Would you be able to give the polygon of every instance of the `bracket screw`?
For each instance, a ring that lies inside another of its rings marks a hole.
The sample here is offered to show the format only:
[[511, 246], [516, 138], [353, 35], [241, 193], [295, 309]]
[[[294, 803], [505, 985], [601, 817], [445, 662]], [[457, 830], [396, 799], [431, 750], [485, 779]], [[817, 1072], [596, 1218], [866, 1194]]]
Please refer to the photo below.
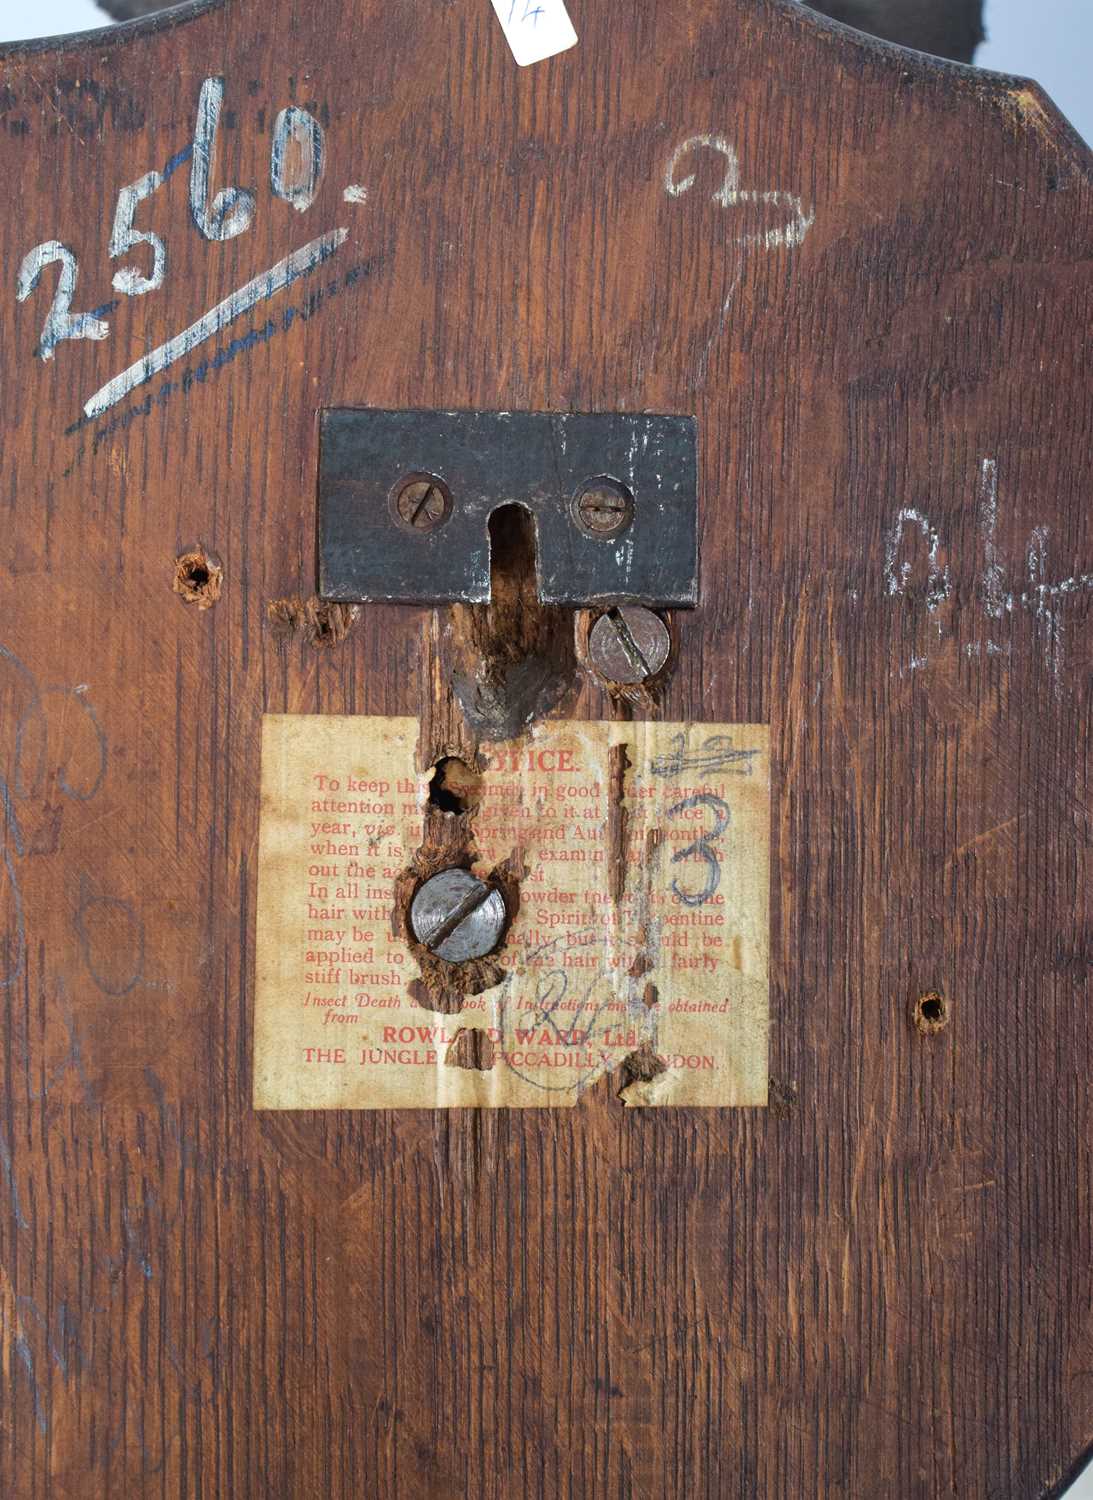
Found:
[[410, 921], [415, 937], [438, 957], [454, 963], [485, 956], [497, 946], [504, 928], [507, 912], [501, 893], [462, 868], [451, 867], [430, 878], [416, 892], [410, 907]]
[[607, 539], [616, 536], [628, 526], [634, 515], [634, 500], [628, 489], [617, 481], [605, 476], [587, 482], [576, 497], [575, 514], [582, 529], [591, 536]]
[[451, 511], [452, 502], [450, 493], [442, 481], [430, 475], [414, 474], [399, 482], [394, 495], [394, 506], [399, 519], [410, 529], [422, 533], [434, 530], [446, 520]]
[[589, 653], [596, 671], [609, 682], [629, 685], [642, 683], [657, 674], [667, 661], [671, 645], [671, 637], [667, 626], [657, 614], [642, 606], [621, 606], [601, 616], [594, 625], [589, 637]]

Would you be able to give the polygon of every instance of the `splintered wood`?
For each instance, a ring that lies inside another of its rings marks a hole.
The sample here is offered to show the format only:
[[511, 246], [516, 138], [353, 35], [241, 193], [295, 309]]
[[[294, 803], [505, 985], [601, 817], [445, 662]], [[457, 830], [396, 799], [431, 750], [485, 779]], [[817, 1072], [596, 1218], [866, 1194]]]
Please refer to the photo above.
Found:
[[[254, 1102], [258, 1108], [571, 1107], [603, 1074], [618, 1074], [619, 1094], [630, 1105], [763, 1105], [767, 1096], [769, 787], [768, 733], [765, 726], [554, 721], [540, 726], [524, 741], [495, 747], [483, 771], [473, 823], [476, 873], [483, 875], [514, 856], [526, 871], [497, 960], [501, 979], [451, 1012], [429, 1009], [397, 890], [421, 842], [430, 775], [416, 770], [417, 720], [270, 714], [263, 726]], [[467, 1032], [483, 1034], [472, 1050]]]

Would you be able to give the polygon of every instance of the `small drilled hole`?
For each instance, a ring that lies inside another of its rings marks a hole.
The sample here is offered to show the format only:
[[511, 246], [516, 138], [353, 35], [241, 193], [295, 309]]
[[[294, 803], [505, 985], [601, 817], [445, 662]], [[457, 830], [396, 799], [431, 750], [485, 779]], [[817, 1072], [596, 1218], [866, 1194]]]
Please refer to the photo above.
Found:
[[944, 997], [938, 992], [928, 992], [918, 997], [913, 1008], [913, 1019], [916, 1029], [922, 1034], [931, 1035], [940, 1031], [948, 1024], [949, 1016], [948, 1005]]
[[224, 571], [217, 560], [199, 547], [176, 557], [172, 589], [186, 602], [194, 604], [200, 609], [208, 609], [220, 599]]
[[481, 776], [458, 757], [445, 757], [437, 762], [429, 788], [429, 802], [443, 811], [455, 814], [461, 814], [476, 810], [481, 798]]

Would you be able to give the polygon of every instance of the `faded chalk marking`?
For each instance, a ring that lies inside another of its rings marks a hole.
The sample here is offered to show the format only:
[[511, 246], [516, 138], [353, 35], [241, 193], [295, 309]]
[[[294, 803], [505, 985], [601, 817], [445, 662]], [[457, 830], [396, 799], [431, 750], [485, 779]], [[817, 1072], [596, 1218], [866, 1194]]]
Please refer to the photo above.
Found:
[[[169, 157], [162, 171], [148, 170], [118, 190], [107, 251], [113, 261], [146, 245], [151, 251], [150, 267], [143, 256], [113, 272], [113, 287], [124, 296], [138, 297], [162, 288], [169, 268], [168, 246], [159, 234], [135, 227], [135, 219], [145, 200], [158, 193], [181, 166], [189, 164], [189, 208], [193, 225], [205, 240], [222, 243], [247, 232], [253, 224], [257, 197], [252, 187], [232, 186], [217, 191], [212, 181], [226, 86], [223, 76], [209, 76], [201, 82], [192, 141]], [[120, 305], [117, 297], [85, 312], [72, 312], [79, 270], [75, 253], [59, 239], [49, 239], [30, 250], [21, 263], [17, 280], [17, 301], [24, 302], [36, 291], [48, 266], [57, 261], [60, 267], [57, 286], [33, 354], [44, 361], [52, 361], [57, 344], [67, 340], [104, 339], [111, 333], [107, 317]], [[326, 153], [324, 126], [305, 109], [290, 104], [278, 112], [273, 126], [269, 173], [272, 194], [302, 213], [312, 206], [323, 177]], [[552, 5], [561, 12], [561, 0], [524, 0], [516, 23], [542, 40]], [[343, 191], [345, 202], [362, 203], [368, 199], [366, 189], [353, 183]]]
[[757, 243], [768, 249], [796, 247], [802, 243], [814, 221], [814, 213], [805, 210], [799, 196], [780, 190], [763, 190], [741, 189], [739, 185], [739, 161], [735, 149], [724, 136], [700, 133], [685, 140], [674, 151], [667, 166], [664, 182], [667, 193], [673, 197], [680, 197], [694, 186], [696, 179], [694, 172], [678, 180], [676, 173], [682, 159], [693, 150], [700, 148], [716, 151], [726, 159], [725, 176], [720, 187], [713, 195], [713, 201], [727, 208], [745, 204], [760, 204], [788, 209], [793, 217], [787, 224], [759, 232], [738, 236], [736, 243]]
[[321, 124], [306, 110], [291, 106], [280, 111], [274, 124], [270, 171], [271, 186], [274, 194], [300, 212], [306, 211], [313, 201], [323, 174], [325, 154], [325, 138]]
[[998, 480], [996, 459], [986, 458], [982, 461], [980, 493], [980, 522], [983, 538], [985, 563], [981, 587], [984, 610], [992, 618], [999, 619], [1013, 608], [1013, 596], [1004, 589], [1005, 572], [998, 558], [996, 536], [998, 513]]
[[905, 594], [913, 567], [909, 560], [904, 560], [897, 566], [897, 557], [907, 523], [916, 526], [927, 543], [927, 554], [930, 570], [926, 600], [927, 607], [932, 613], [949, 597], [952, 588], [948, 568], [939, 565], [940, 533], [923, 513], [911, 507], [900, 509], [886, 540], [884, 574], [887, 591], [890, 595], [899, 596]]
[[705, 381], [711, 353], [714, 345], [724, 331], [741, 278], [742, 273], [739, 269], [735, 275], [722, 304], [720, 315], [712, 333], [709, 335], [697, 365], [695, 375], [696, 382], [700, 384]]
[[[981, 461], [978, 474], [977, 517], [983, 552], [983, 566], [977, 577], [976, 597], [988, 622], [1013, 618], [1019, 609], [1031, 613], [1042, 643], [1044, 657], [1056, 694], [1061, 694], [1064, 653], [1063, 605], [1070, 597], [1093, 592], [1093, 573], [1073, 574], [1054, 582], [1048, 581], [1048, 526], [1039, 524], [1030, 533], [1025, 556], [1027, 586], [1019, 593], [1009, 588], [997, 538], [999, 519], [998, 460], [988, 457]], [[897, 597], [907, 594], [914, 560], [900, 557], [906, 527], [910, 525], [918, 532], [919, 545], [925, 541], [930, 571], [924, 603], [932, 614], [953, 593], [948, 567], [940, 564], [940, 531], [924, 513], [909, 506], [899, 511], [885, 538], [884, 582], [887, 594]], [[1012, 642], [990, 639], [957, 643], [967, 659], [1008, 659], [1014, 655]], [[910, 667], [912, 671], [925, 664], [925, 658], [913, 658]], [[939, 636], [945, 632], [941, 618], [935, 618]]]
[[134, 183], [121, 189], [118, 196], [114, 223], [108, 250], [111, 259], [124, 254], [137, 244], [148, 243], [153, 249], [153, 265], [151, 274], [147, 277], [134, 267], [125, 267], [118, 270], [113, 277], [113, 285], [116, 290], [132, 296], [142, 295], [157, 289], [162, 285], [166, 271], [167, 257], [163, 240], [151, 231], [141, 231], [134, 228], [134, 217], [138, 204], [163, 185], [164, 179], [160, 173], [151, 170]]
[[1048, 606], [1049, 588], [1040, 582], [1046, 570], [1046, 548], [1048, 529], [1045, 525], [1033, 529], [1027, 548], [1027, 571], [1032, 590], [1023, 596], [1023, 601], [1031, 606], [1044, 641], [1046, 663], [1053, 677], [1058, 681], [1062, 650], [1062, 628], [1059, 613]]
[[101, 340], [109, 336], [109, 325], [91, 313], [72, 313], [70, 309], [77, 282], [78, 268], [76, 257], [70, 249], [54, 239], [35, 246], [24, 258], [19, 269], [16, 295], [19, 302], [25, 301], [37, 287], [44, 267], [56, 261], [62, 265], [55, 295], [44, 324], [36, 352], [43, 361], [51, 360], [57, 344], [68, 339], [84, 339]]
[[1055, 681], [1056, 691], [1061, 692], [1060, 674], [1063, 656], [1063, 623], [1057, 602], [1073, 594], [1093, 589], [1093, 574], [1071, 576], [1052, 584], [1046, 582], [1048, 526], [1035, 527], [1030, 537], [1027, 552], [1027, 568], [1030, 587], [1021, 597], [1022, 605], [1032, 611], [1044, 641], [1046, 663]]
[[[119, 431], [126, 431], [135, 421], [145, 419], [177, 399], [185, 400], [194, 391], [239, 359], [273, 339], [289, 332], [298, 322], [306, 323], [326, 309], [333, 297], [354, 289], [382, 263], [379, 256], [368, 260], [350, 264], [336, 283], [318, 284], [297, 302], [282, 303], [279, 318], [267, 318], [261, 326], [251, 326], [248, 331], [225, 342], [214, 352], [194, 363], [187, 362], [177, 379], [167, 376], [145, 395], [143, 400], [120, 403], [97, 424], [82, 414], [64, 430], [66, 438], [94, 424], [93, 441], [80, 446], [62, 477], [67, 477]], [[0, 646], [0, 663], [4, 650]]]
[[211, 204], [208, 203], [210, 173], [225, 90], [225, 78], [213, 76], [203, 80], [199, 96], [196, 126], [192, 152], [189, 196], [192, 220], [203, 237], [212, 241], [226, 241], [246, 231], [253, 220], [256, 199], [253, 193], [244, 188], [229, 188], [217, 193]]
[[179, 359], [185, 357], [204, 341], [217, 335], [231, 322], [301, 277], [309, 274], [334, 254], [347, 237], [348, 229], [339, 228], [307, 244], [234, 292], [173, 338], [152, 351], [106, 384], [84, 404], [86, 418], [95, 418]]
[[[691, 190], [697, 180], [694, 172], [678, 179], [677, 171], [684, 157], [699, 148], [715, 151], [725, 158], [725, 173], [721, 185], [712, 196], [714, 202], [727, 209], [748, 204], [756, 204], [785, 208], [793, 216], [786, 224], [761, 231], [738, 235], [734, 242], [741, 245], [758, 244], [764, 249], [795, 248], [802, 243], [814, 221], [814, 215], [804, 209], [798, 196], [779, 190], [740, 189], [739, 161], [735, 148], [723, 135], [701, 134], [687, 138], [673, 151], [665, 171], [664, 186], [669, 196], [677, 198]], [[724, 331], [741, 276], [739, 267], [722, 301], [719, 318], [699, 357], [695, 374], [698, 384], [705, 381], [712, 349]]]

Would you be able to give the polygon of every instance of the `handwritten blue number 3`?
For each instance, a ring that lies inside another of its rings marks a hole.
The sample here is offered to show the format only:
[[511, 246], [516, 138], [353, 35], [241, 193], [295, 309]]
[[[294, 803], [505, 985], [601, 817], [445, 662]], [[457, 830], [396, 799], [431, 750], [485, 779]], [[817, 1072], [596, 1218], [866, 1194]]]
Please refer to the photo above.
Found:
[[698, 854], [706, 862], [706, 884], [697, 892], [683, 889], [675, 878], [671, 888], [677, 899], [689, 906], [702, 906], [717, 892], [721, 877], [721, 864], [717, 851], [711, 846], [726, 832], [731, 820], [730, 809], [723, 799], [704, 792], [684, 799], [668, 810], [668, 817], [675, 817], [688, 808], [709, 807], [715, 813], [716, 825], [713, 829], [699, 836], [694, 842], [679, 850], [671, 857], [673, 865]]

